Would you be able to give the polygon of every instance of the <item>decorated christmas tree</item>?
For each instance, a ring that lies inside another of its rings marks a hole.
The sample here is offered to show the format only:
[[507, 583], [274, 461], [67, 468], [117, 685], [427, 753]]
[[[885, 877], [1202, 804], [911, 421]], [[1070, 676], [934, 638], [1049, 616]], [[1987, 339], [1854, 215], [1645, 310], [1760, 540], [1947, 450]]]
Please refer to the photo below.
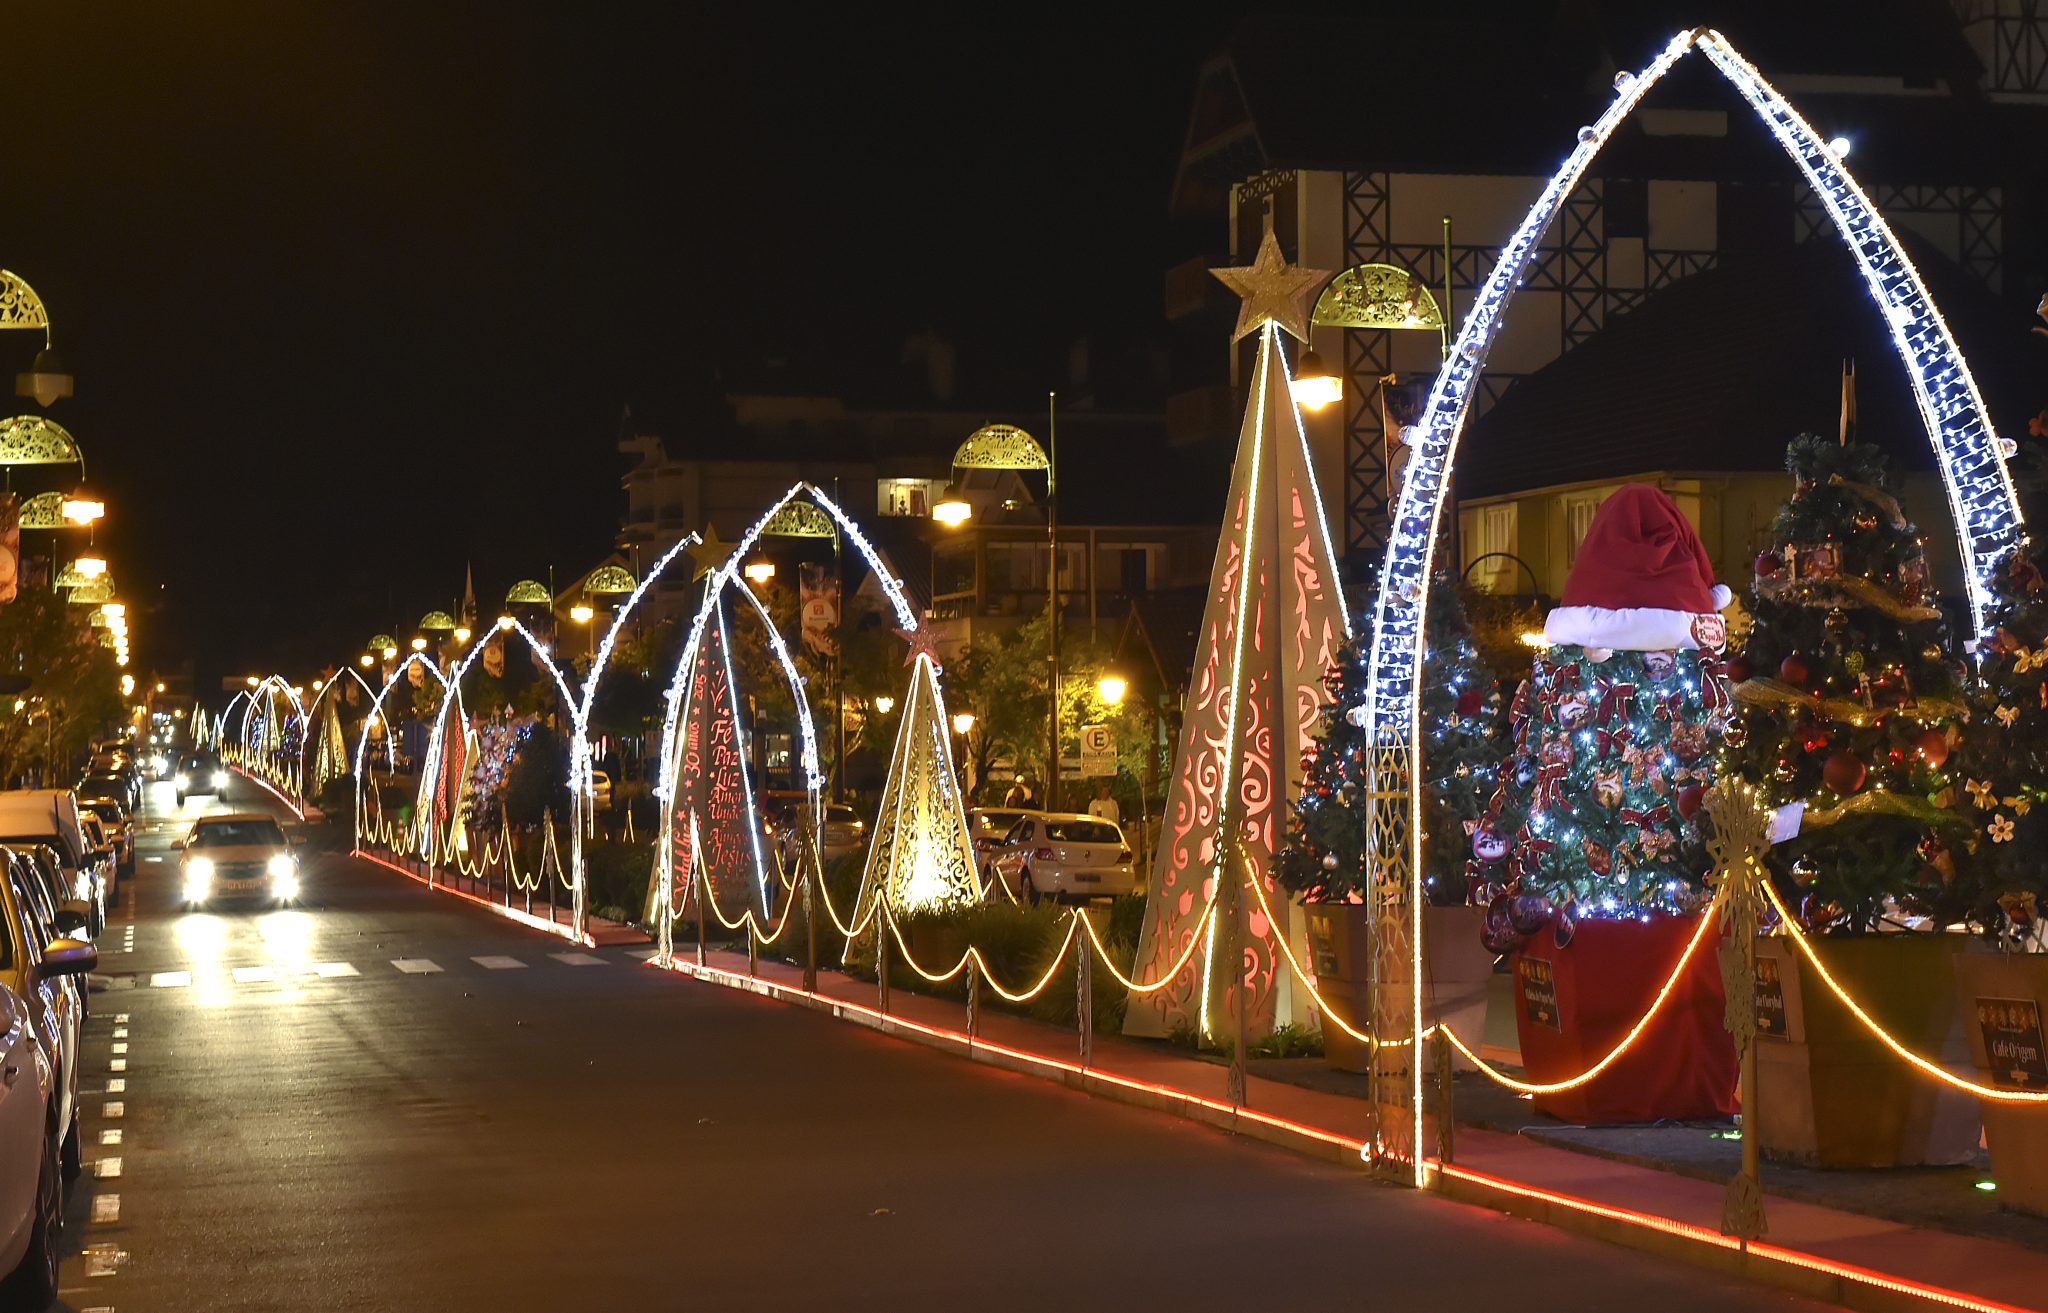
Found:
[[[1426, 621], [1428, 680], [1424, 683], [1419, 710], [1423, 727], [1424, 885], [1433, 903], [1464, 904], [1469, 892], [1467, 870], [1471, 837], [1495, 788], [1497, 770], [1507, 746], [1503, 722], [1504, 703], [1492, 672], [1478, 652], [1455, 581], [1440, 577], [1432, 585]], [[1368, 746], [1363, 725], [1371, 634], [1359, 633], [1340, 648], [1323, 681], [1328, 696], [1311, 750], [1304, 755], [1305, 785], [1290, 811], [1286, 844], [1278, 858], [1279, 877], [1289, 891], [1311, 902], [1359, 901], [1367, 895], [1366, 850], [1371, 819]]]
[[1923, 537], [1906, 517], [1888, 484], [1884, 455], [1872, 447], [1802, 434], [1788, 446], [1787, 463], [1796, 487], [1773, 521], [1770, 545], [1756, 557], [1754, 619], [1743, 653], [1730, 667], [1742, 715], [1725, 740], [1724, 766], [1755, 784], [1768, 805], [1804, 804], [1797, 835], [1771, 849], [1772, 867], [1798, 887], [1797, 911], [1815, 928], [1862, 932], [1899, 913], [1959, 914], [1970, 899], [1955, 883], [1952, 844], [1970, 827], [1957, 809], [1959, 789], [1948, 768], [1965, 709], [1959, 697], [1962, 674], [1929, 584]]
[[[1546, 644], [1509, 710], [1513, 752], [1472, 840], [1475, 867], [1492, 895], [1518, 894], [1516, 929], [1526, 935], [1560, 909], [1566, 926], [1577, 919], [1691, 911], [1703, 900], [1702, 880], [1709, 861], [1692, 820], [1714, 775], [1714, 749], [1730, 714], [1718, 667], [1728, 589], [1713, 582], [1711, 565], [1697, 534], [1668, 496], [1650, 485], [1626, 485], [1603, 502], [1581, 544], [1560, 605], [1545, 619]], [[1500, 950], [1514, 946], [1514, 935], [1490, 923], [1488, 941]]]
[[2039, 935], [2041, 913], [2048, 910], [2048, 873], [2042, 854], [2048, 851], [2048, 587], [2034, 551], [2023, 545], [2005, 559], [1991, 581], [1994, 604], [1977, 655], [1980, 680], [1971, 699], [1972, 710], [1948, 766], [1956, 788], [1951, 800], [1975, 827], [1945, 859], [1937, 854], [1935, 868], [1946, 877], [1962, 876], [1966, 895], [1977, 896], [1976, 919], [1987, 928], [2020, 936]]

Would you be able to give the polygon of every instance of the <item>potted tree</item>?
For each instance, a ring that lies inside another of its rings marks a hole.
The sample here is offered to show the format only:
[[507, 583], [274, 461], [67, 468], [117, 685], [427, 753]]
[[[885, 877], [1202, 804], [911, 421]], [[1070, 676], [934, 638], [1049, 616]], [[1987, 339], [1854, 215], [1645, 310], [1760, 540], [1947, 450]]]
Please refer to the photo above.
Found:
[[[1958, 803], [1978, 825], [1956, 849], [1955, 860], [1980, 898], [1975, 917], [1992, 951], [1956, 954], [1957, 1007], [1979, 1082], [2011, 1089], [2048, 1090], [2048, 1062], [2044, 1062], [2043, 1018], [2048, 1012], [2048, 955], [2040, 914], [2048, 908], [2048, 787], [2048, 592], [2035, 554], [2020, 548], [2003, 561], [1991, 580], [1994, 604], [1988, 638], [1978, 648], [1980, 680], [1957, 752]], [[2048, 1105], [1982, 1098], [1978, 1107], [2002, 1203], [2025, 1211], [2048, 1214]]]
[[[1503, 703], [1494, 677], [1475, 645], [1456, 581], [1440, 576], [1432, 587], [1426, 620], [1429, 670], [1419, 708], [1424, 728], [1424, 756], [1418, 771], [1424, 820], [1424, 929], [1430, 1015], [1475, 1040], [1482, 1030], [1493, 956], [1480, 948], [1477, 931], [1484, 908], [1468, 905], [1466, 872], [1471, 840], [1504, 754]], [[1346, 1021], [1362, 1030], [1371, 1016], [1371, 941], [1366, 851], [1371, 821], [1364, 717], [1370, 638], [1360, 633], [1341, 649], [1324, 682], [1328, 695], [1301, 795], [1293, 805], [1277, 871], [1284, 887], [1305, 902], [1309, 962], [1319, 990]], [[1339, 1070], [1366, 1071], [1371, 1052], [1336, 1025], [1322, 1027], [1326, 1060]]]
[[1702, 931], [1709, 860], [1693, 820], [1715, 772], [1714, 748], [1730, 713], [1718, 668], [1729, 590], [1717, 584], [1697, 533], [1669, 497], [1650, 485], [1625, 485], [1603, 501], [1582, 541], [1560, 605], [1545, 619], [1545, 643], [1509, 712], [1514, 751], [1473, 842], [1491, 904], [1486, 931], [1489, 946], [1511, 951], [1517, 1031], [1527, 1077], [1542, 1084], [1575, 1081], [1615, 1049], [1650, 1008], [1681, 960], [1687, 963], [1657, 1019], [1595, 1077], [1535, 1098], [1539, 1109], [1572, 1121], [1607, 1124], [1731, 1114], [1738, 1070], [1733, 1046], [1723, 1026], [1723, 991], [1712, 951], [1685, 952]]
[[[1884, 457], [1876, 448], [1801, 435], [1787, 447], [1795, 491], [1774, 518], [1770, 545], [1756, 558], [1754, 624], [1735, 670], [1741, 719], [1725, 743], [1724, 765], [1755, 785], [1767, 804], [1803, 806], [1798, 834], [1771, 851], [1772, 877], [1830, 975], [1888, 1030], [1921, 1053], [1962, 1059], [1952, 960], [1966, 937], [1939, 932], [1972, 906], [1952, 848], [1974, 827], [1960, 811], [1950, 759], [1962, 719], [1961, 674], [1928, 582], [1922, 539], [1888, 488]], [[1976, 1152], [1978, 1116], [1971, 1100], [1909, 1068], [1884, 1047], [1815, 973], [1782, 930], [1764, 935], [1758, 950], [1761, 1106], [1752, 1115], [1767, 1156], [1818, 1166], [1861, 1167], [1962, 1162]]]

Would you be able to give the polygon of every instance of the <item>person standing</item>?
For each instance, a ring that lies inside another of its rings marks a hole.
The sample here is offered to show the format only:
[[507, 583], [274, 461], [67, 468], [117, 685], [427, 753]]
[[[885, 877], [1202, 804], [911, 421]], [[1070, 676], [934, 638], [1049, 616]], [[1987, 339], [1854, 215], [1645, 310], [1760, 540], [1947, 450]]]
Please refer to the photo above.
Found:
[[1111, 794], [1110, 786], [1107, 781], [1100, 781], [1096, 787], [1096, 797], [1087, 805], [1087, 814], [1120, 826], [1121, 820], [1120, 806]]

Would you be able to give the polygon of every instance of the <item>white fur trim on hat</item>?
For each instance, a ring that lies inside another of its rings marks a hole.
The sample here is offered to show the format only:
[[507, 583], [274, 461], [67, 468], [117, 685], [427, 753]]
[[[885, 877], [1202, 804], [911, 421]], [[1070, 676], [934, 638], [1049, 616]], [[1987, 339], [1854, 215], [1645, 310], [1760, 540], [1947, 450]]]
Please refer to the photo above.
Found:
[[1711, 590], [1715, 611], [1723, 610], [1729, 606], [1733, 599], [1732, 590], [1726, 585], [1717, 583], [1712, 586]]
[[[1606, 608], [1590, 606], [1574, 606], [1554, 608], [1545, 620], [1544, 632], [1546, 642], [1552, 645], [1574, 644], [1586, 647], [1641, 651], [1699, 648], [1693, 627], [1701, 613], [1665, 608]], [[1727, 592], [1725, 586], [1717, 586], [1718, 592]]]

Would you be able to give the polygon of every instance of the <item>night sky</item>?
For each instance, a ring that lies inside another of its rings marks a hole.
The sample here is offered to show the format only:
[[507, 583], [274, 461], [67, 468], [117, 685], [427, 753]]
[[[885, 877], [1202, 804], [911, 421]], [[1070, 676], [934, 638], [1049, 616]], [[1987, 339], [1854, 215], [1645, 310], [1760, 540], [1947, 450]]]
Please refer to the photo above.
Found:
[[[138, 667], [170, 669], [191, 657], [203, 680], [280, 663], [299, 673], [451, 599], [473, 559], [484, 605], [513, 577], [584, 566], [609, 547], [620, 505], [619, 414], [686, 416], [770, 359], [829, 386], [846, 355], [932, 325], [980, 353], [1050, 360], [1079, 332], [1157, 331], [1163, 268], [1178, 255], [1165, 204], [1198, 66], [1248, 5], [1158, 11], [1152, 7], [570, 5], [517, 0], [475, 4], [192, 3], [9, 6], [0, 26], [9, 72], [0, 89], [7, 183], [0, 205], [0, 260], [43, 293], [79, 392], [51, 412], [78, 436], [113, 511], [101, 540], [138, 621]], [[0, 370], [23, 369], [36, 343], [21, 333], [0, 344]]]

